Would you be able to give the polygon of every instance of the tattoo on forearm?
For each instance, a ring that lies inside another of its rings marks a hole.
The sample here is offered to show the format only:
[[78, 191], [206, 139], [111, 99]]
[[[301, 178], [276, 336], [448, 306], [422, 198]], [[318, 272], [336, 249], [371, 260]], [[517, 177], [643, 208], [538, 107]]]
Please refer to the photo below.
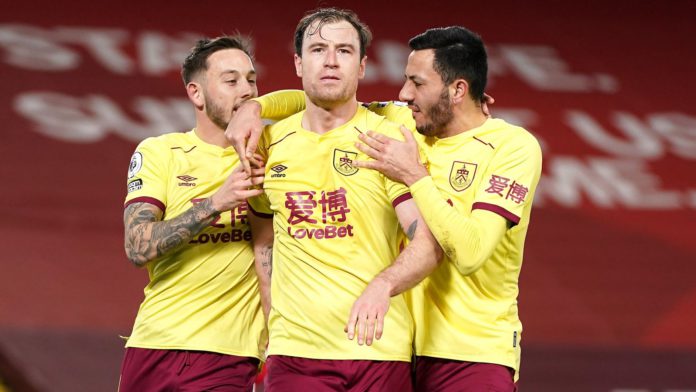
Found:
[[124, 214], [126, 233], [125, 247], [128, 258], [136, 265], [142, 265], [152, 259], [166, 254], [184, 244], [205, 228], [220, 213], [213, 208], [210, 198], [198, 203], [181, 215], [171, 220], [159, 221], [160, 217], [151, 209], [143, 206], [144, 203], [136, 203], [127, 207]]
[[413, 240], [415, 233], [417, 228], [418, 222], [417, 220], [414, 220], [409, 226], [406, 231], [406, 234], [409, 240]]
[[264, 272], [269, 278], [272, 276], [272, 272], [273, 266], [272, 267], [273, 251], [273, 246], [266, 246], [261, 252], [262, 257], [261, 264]]

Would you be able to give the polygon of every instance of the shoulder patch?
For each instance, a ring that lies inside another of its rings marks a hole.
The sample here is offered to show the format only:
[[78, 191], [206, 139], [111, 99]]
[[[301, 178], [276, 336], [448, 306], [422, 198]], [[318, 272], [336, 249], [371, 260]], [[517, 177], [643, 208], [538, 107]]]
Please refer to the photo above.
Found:
[[132, 178], [141, 170], [143, 162], [143, 157], [141, 153], [137, 151], [132, 155], [132, 157], [129, 165], [128, 174], [128, 179]]
[[143, 183], [141, 179], [136, 179], [129, 182], [128, 185], [127, 189], [128, 193], [139, 190], [142, 188]]

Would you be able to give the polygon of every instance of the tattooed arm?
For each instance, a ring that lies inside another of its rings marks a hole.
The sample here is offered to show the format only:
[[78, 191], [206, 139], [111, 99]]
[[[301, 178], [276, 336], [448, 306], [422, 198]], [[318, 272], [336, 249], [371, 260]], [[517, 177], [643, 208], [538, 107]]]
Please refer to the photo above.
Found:
[[368, 285], [352, 307], [348, 322], [344, 330], [352, 341], [357, 330], [358, 344], [372, 345], [373, 338], [380, 339], [382, 334], [384, 319], [390, 304], [390, 297], [397, 295], [415, 286], [436, 268], [442, 258], [443, 252], [426, 225], [414, 201], [410, 199], [399, 204], [396, 208], [396, 212], [402, 227], [407, 235], [410, 241], [392, 264], [376, 276]]
[[196, 204], [182, 214], [172, 219], [163, 221], [163, 211], [154, 205], [147, 203], [135, 203], [128, 206], [124, 212], [125, 240], [125, 249], [128, 259], [135, 265], [140, 267], [148, 262], [171, 252], [183, 245], [199, 233], [214, 219], [222, 212], [236, 207], [248, 198], [262, 193], [261, 189], [247, 189], [263, 182], [264, 168], [253, 169], [250, 178], [238, 165], [214, 195]]
[[266, 322], [268, 321], [271, 305], [271, 278], [273, 266], [273, 241], [274, 237], [273, 230], [273, 223], [272, 219], [259, 217], [252, 213], [248, 213], [248, 217], [252, 232], [252, 237], [255, 259], [255, 268], [258, 278], [262, 305]]
[[125, 240], [125, 248], [128, 259], [135, 265], [139, 267], [154, 259], [173, 251], [202, 231], [215, 217], [219, 216], [220, 212], [214, 209], [212, 205], [212, 199], [208, 198], [198, 203], [182, 214], [171, 220], [162, 221], [163, 211], [150, 203], [135, 203], [127, 206], [124, 212]]

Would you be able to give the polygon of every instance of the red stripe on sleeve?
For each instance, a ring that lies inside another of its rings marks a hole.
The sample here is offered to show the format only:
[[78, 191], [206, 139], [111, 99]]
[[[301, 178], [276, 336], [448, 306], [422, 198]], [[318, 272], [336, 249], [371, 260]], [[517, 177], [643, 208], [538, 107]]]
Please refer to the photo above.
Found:
[[164, 213], [166, 208], [164, 204], [160, 200], [150, 197], [142, 196], [144, 197], [139, 197], [132, 199], [128, 201], [124, 204], [124, 208], [125, 208], [132, 204], [137, 203], [143, 202], [146, 203], [151, 204], [159, 208], [160, 208]]
[[497, 214], [503, 217], [515, 225], [519, 224], [520, 217], [510, 212], [504, 208], [500, 206], [493, 204], [481, 202], [477, 202], [472, 205], [472, 210], [479, 209], [487, 210]]
[[394, 208], [400, 204], [401, 203], [407, 200], [412, 199], [412, 196], [410, 192], [408, 192], [406, 193], [401, 195], [396, 198], [392, 201], [392, 205]]
[[266, 219], [270, 219], [273, 218], [273, 214], [268, 214], [260, 212], [258, 212], [255, 210], [253, 208], [250, 203], [247, 203], [249, 211], [251, 211], [255, 216]]

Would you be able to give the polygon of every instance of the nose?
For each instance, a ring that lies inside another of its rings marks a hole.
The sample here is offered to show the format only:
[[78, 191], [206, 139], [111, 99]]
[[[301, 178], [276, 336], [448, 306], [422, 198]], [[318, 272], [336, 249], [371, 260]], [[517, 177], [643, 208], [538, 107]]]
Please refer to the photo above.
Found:
[[331, 68], [336, 67], [338, 63], [337, 62], [336, 50], [331, 49], [326, 51], [326, 55], [324, 61], [324, 65], [327, 67]]
[[258, 91], [256, 85], [254, 84], [252, 85], [248, 80], [244, 79], [244, 81], [239, 84], [240, 88], [240, 98], [243, 100], [247, 100], [255, 97], [258, 95]]
[[414, 101], [413, 90], [410, 85], [410, 81], [406, 81], [401, 89], [399, 93], [399, 100], [405, 102], [410, 102]]

